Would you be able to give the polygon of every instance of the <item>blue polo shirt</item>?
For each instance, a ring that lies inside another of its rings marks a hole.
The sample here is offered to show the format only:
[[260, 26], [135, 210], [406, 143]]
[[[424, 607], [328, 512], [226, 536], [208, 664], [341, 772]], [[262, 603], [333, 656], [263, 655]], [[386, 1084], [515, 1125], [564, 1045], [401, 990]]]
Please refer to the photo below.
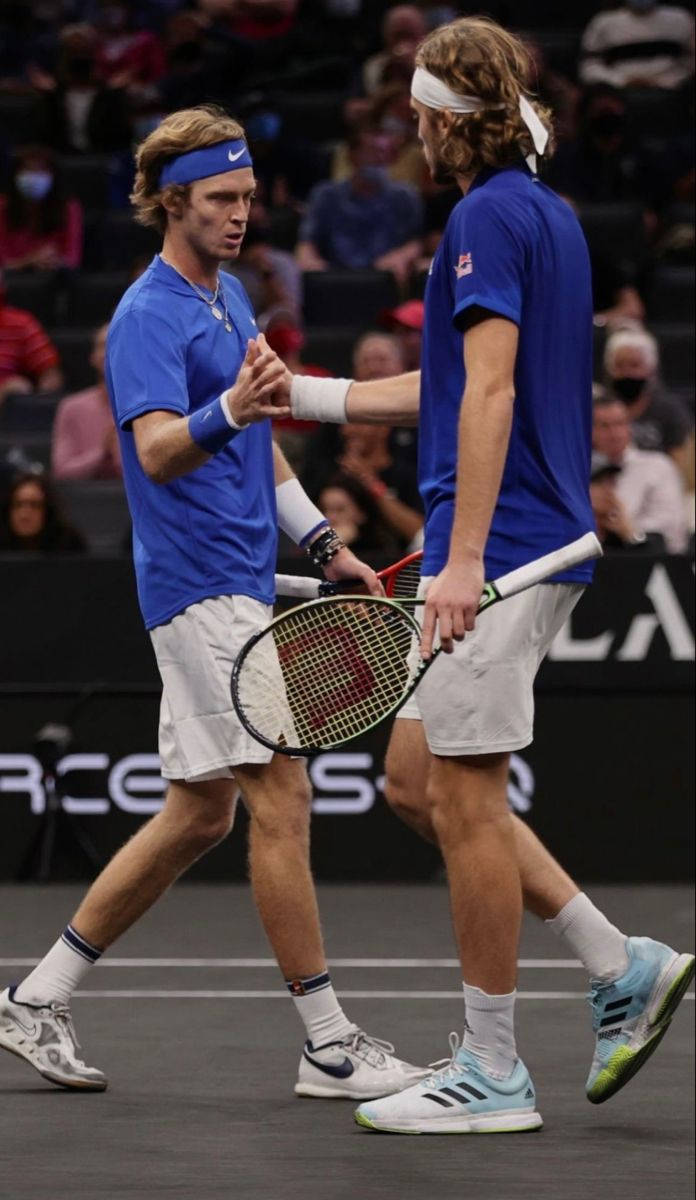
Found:
[[175, 270], [156, 256], [146, 271], [125, 293], [112, 319], [107, 340], [106, 383], [119, 435], [125, 484], [133, 525], [133, 552], [140, 605], [147, 629], [160, 625], [199, 600], [223, 594], [244, 594], [265, 603], [273, 602], [277, 529], [270, 421], [257, 422], [236, 435], [225, 448], [199, 468], [166, 484], [151, 481], [138, 462], [132, 420], [152, 410], [166, 410], [184, 416], [212, 401], [234, 383], [245, 354], [247, 339], [258, 333], [247, 296], [237, 280], [224, 272], [220, 275], [233, 332], [213, 317], [207, 305]]
[[[426, 512], [423, 574], [437, 574], [447, 561], [454, 512], [458, 418], [466, 380], [463, 358], [463, 339], [467, 310], [477, 305], [519, 326], [519, 344], [514, 377], [515, 395], [511, 436], [501, 485], [485, 551], [486, 578], [493, 578], [551, 551], [595, 528], [589, 497], [592, 409], [592, 300], [589, 258], [584, 237], [571, 207], [522, 166], [479, 173], [467, 195], [453, 209], [433, 263], [426, 290], [419, 440], [419, 484]], [[589, 562], [555, 576], [558, 581], [589, 581], [594, 567]]]

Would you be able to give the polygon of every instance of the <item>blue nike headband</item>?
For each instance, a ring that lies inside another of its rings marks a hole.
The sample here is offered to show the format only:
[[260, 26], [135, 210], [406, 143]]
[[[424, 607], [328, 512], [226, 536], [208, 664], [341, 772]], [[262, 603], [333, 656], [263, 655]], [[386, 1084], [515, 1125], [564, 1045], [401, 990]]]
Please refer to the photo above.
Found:
[[186, 184], [215, 175], [246, 167], [252, 167], [252, 161], [246, 142], [241, 139], [222, 142], [183, 154], [166, 163], [159, 176], [159, 188], [171, 183]]

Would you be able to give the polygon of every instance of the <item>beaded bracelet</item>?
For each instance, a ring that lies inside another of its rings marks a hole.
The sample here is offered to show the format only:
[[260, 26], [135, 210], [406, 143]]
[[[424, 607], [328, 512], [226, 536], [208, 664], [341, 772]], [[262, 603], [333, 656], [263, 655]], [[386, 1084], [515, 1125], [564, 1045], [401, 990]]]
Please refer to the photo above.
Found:
[[327, 565], [336, 554], [345, 547], [345, 543], [332, 527], [325, 530], [306, 548], [306, 552], [314, 565], [321, 568]]

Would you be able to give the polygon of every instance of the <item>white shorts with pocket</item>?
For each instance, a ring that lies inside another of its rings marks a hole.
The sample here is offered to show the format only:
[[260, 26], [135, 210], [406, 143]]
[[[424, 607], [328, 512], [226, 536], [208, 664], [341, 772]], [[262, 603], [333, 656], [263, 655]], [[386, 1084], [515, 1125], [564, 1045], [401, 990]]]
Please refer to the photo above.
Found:
[[[540, 584], [503, 601], [477, 616], [475, 628], [462, 642], [456, 642], [453, 654], [440, 653], [413, 694], [398, 712], [397, 718], [421, 719], [430, 751], [442, 756], [470, 756], [516, 751], [529, 745], [533, 739], [534, 700], [533, 685], [539, 667], [557, 633], [569, 617], [584, 589], [584, 584]], [[433, 577], [423, 577], [418, 595], [423, 597]]]
[[222, 595], [195, 603], [166, 623], [151, 630], [150, 634], [163, 684], [160, 713], [159, 746], [162, 776], [167, 779], [199, 780], [232, 777], [234, 766], [268, 763], [274, 753], [246, 733], [231, 702], [230, 681], [235, 659], [248, 639], [268, 624], [272, 616], [272, 607], [242, 595]]

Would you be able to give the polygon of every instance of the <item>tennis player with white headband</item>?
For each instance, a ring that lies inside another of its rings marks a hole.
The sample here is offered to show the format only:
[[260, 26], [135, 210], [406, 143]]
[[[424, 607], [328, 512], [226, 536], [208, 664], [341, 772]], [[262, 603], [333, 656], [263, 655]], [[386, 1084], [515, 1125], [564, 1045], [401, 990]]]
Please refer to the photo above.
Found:
[[138, 919], [192, 862], [231, 831], [239, 786], [250, 818], [250, 870], [256, 904], [307, 1035], [296, 1087], [298, 1094], [356, 1099], [384, 1095], [409, 1085], [425, 1072], [395, 1058], [391, 1045], [370, 1037], [349, 1020], [337, 1000], [327, 968], [309, 859], [310, 789], [304, 763], [273, 754], [245, 733], [231, 705], [230, 678], [235, 657], [248, 638], [268, 623], [273, 602], [278, 523], [332, 579], [359, 577], [372, 593], [382, 592], [374, 572], [347, 549], [303, 491], [271, 439], [270, 417], [290, 411], [273, 397], [286, 369], [257, 330], [249, 300], [234, 276], [219, 272], [220, 261], [238, 256], [254, 191], [252, 163], [241, 127], [221, 110], [204, 106], [171, 114], [139, 145], [133, 201], [138, 219], [163, 233], [162, 251], [122, 299], [111, 322], [107, 350], [107, 383], [118, 429], [131, 516], [138, 594], [163, 681], [160, 732], [161, 770], [169, 785], [164, 808], [129, 841], [104, 870], [47, 956], [19, 985], [0, 995], [0, 1044], [25, 1058], [48, 1079], [69, 1089], [104, 1090], [105, 1074], [79, 1060], [68, 1007], [73, 990], [108, 946]]
[[464, 1038], [452, 1040], [452, 1057], [428, 1078], [393, 1097], [361, 1105], [356, 1120], [366, 1128], [399, 1132], [512, 1132], [541, 1126], [530, 1075], [517, 1053], [514, 1030], [516, 966], [522, 895], [590, 974], [595, 1052], [586, 1084], [587, 1097], [595, 1104], [608, 1099], [633, 1077], [659, 1043], [694, 971], [694, 958], [647, 938], [627, 937], [584, 895], [524, 824], [508, 812], [507, 795], [510, 754], [531, 744], [533, 733], [533, 678], [555, 634], [570, 614], [593, 572], [587, 564], [564, 573], [474, 620], [483, 581], [531, 560], [594, 527], [589, 497], [592, 359], [592, 305], [589, 260], [582, 232], [570, 207], [538, 180], [538, 158], [552, 150], [549, 113], [526, 96], [531, 65], [523, 43], [492, 21], [465, 17], [429, 34], [417, 52], [411, 99], [426, 160], [436, 182], [456, 180], [461, 192], [433, 261], [426, 290], [420, 402], [417, 374], [371, 384], [294, 379], [291, 389], [292, 412], [307, 419], [404, 422], [419, 420], [419, 483], [426, 513], [422, 587], [427, 596], [420, 653], [429, 656], [437, 632], [445, 650], [397, 716], [388, 750], [386, 794], [393, 807], [442, 849], [448, 874], [453, 920], [464, 980]]

